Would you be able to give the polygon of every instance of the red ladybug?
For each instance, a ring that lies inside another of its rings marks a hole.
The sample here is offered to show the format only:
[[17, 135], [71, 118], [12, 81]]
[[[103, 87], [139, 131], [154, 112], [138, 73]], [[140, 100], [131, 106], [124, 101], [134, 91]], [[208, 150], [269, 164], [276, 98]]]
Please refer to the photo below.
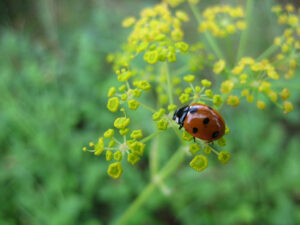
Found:
[[222, 116], [215, 110], [209, 106], [203, 104], [196, 103], [186, 106], [176, 110], [173, 116], [173, 120], [180, 125], [179, 130], [184, 126], [185, 130], [193, 136], [198, 138], [204, 140], [211, 142], [220, 138], [224, 135], [225, 131], [225, 122]]

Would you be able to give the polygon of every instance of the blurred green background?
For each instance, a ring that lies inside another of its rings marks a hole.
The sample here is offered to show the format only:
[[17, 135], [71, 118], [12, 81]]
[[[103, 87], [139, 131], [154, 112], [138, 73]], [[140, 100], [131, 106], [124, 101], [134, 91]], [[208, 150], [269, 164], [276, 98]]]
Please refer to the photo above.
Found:
[[[106, 171], [108, 163], [90, 154], [84, 153], [80, 149], [90, 141], [94, 140], [113, 124], [114, 117], [106, 108], [106, 94], [109, 87], [115, 83], [115, 77], [109, 64], [105, 60], [108, 53], [117, 51], [129, 32], [121, 27], [122, 18], [132, 15], [137, 16], [141, 9], [159, 2], [152, 0], [140, 1], [102, 0], [64, 0], [16, 1], [2, 0], [0, 4], [0, 77], [0, 225], [70, 225], [74, 224], [89, 225], [111, 224], [121, 215], [149, 182], [148, 152], [138, 167], [127, 166], [121, 179], [116, 181], [107, 176]], [[287, 116], [271, 104], [264, 112], [256, 110], [255, 105], [241, 104], [237, 110], [227, 107], [223, 113], [231, 129], [231, 134], [227, 139], [228, 144], [227, 149], [232, 155], [232, 161], [224, 167], [211, 158], [210, 167], [201, 174], [194, 172], [188, 165], [188, 158], [173, 177], [166, 179], [166, 186], [172, 191], [168, 196], [158, 189], [129, 222], [129, 224], [262, 224], [287, 225], [300, 224], [300, 135], [299, 88], [291, 93], [296, 110]], [[274, 1], [257, 1], [251, 43], [251, 55], [255, 56], [270, 44], [277, 31], [269, 25], [275, 21], [268, 9]], [[175, 149], [168, 135], [162, 135], [161, 140], [161, 164], [165, 163]], [[299, 77], [294, 82], [294, 86], [300, 86]], [[191, 38], [188, 34], [196, 34], [188, 29], [186, 37]], [[213, 3], [203, 0], [202, 6]], [[145, 120], [143, 114], [139, 113], [138, 118]], [[240, 4], [245, 1], [229, 1]], [[150, 118], [148, 126], [153, 126]]]

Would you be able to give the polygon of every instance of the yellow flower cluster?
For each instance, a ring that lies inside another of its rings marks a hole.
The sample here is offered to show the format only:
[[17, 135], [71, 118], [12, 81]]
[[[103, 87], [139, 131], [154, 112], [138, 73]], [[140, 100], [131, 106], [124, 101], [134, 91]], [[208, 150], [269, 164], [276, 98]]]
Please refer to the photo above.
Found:
[[143, 91], [147, 91], [151, 89], [151, 86], [149, 82], [145, 80], [136, 80], [132, 83], [135, 88], [131, 88], [130, 85], [129, 79], [135, 75], [135, 72], [129, 70], [124, 69], [120, 70], [116, 71], [116, 72], [118, 76], [118, 81], [124, 84], [118, 87], [118, 89], [114, 86], [109, 89], [107, 96], [109, 97], [107, 105], [107, 108], [112, 112], [117, 112], [119, 108], [120, 105], [124, 105], [127, 101], [127, 105], [129, 109], [133, 110], [137, 110], [139, 106], [139, 101], [135, 99], [140, 97]]
[[274, 40], [274, 44], [281, 48], [281, 52], [276, 56], [277, 62], [280, 65], [288, 63], [288, 65], [284, 67], [285, 73], [285, 78], [288, 79], [292, 78], [294, 76], [296, 67], [297, 67], [297, 62], [296, 58], [300, 51], [300, 22], [299, 20], [300, 16], [300, 12], [295, 9], [293, 5], [287, 4], [284, 8], [278, 5], [273, 7], [272, 10], [278, 17], [278, 23], [285, 26], [285, 29], [282, 35], [275, 38]]
[[[254, 101], [256, 96], [257, 100], [256, 105], [259, 109], [264, 110], [266, 105], [262, 98], [268, 98], [287, 113], [292, 111], [293, 107], [288, 107], [289, 109], [287, 111], [286, 102], [281, 105], [277, 104], [278, 100], [278, 96], [281, 96], [281, 99], [285, 101], [289, 98], [290, 94], [288, 89], [279, 90], [275, 91], [270, 87], [272, 86], [271, 81], [278, 80], [280, 77], [278, 73], [272, 63], [267, 60], [257, 61], [252, 58], [248, 57], [243, 57], [238, 63], [232, 70], [231, 72], [234, 76], [229, 79], [222, 82], [220, 90], [223, 94], [227, 95], [227, 104], [233, 106], [239, 105], [240, 101], [240, 97], [236, 95], [231, 95], [234, 89], [241, 89], [240, 96], [245, 98], [250, 103]], [[214, 65], [214, 71], [217, 75], [226, 69], [226, 64], [224, 60], [219, 60]], [[261, 93], [261, 95], [257, 94]]]
[[[222, 151], [218, 152], [218, 151], [208, 144], [204, 142], [199, 142], [201, 143], [194, 143], [190, 144], [189, 148], [189, 152], [193, 155], [195, 155], [193, 159], [191, 160], [190, 165], [195, 171], [200, 172], [207, 168], [208, 164], [208, 158], [207, 158], [211, 153], [212, 152], [216, 154], [218, 158], [218, 159], [221, 163], [226, 164], [230, 159], [230, 154], [226, 151]], [[226, 141], [224, 137], [220, 138], [217, 142], [220, 147], [224, 147], [226, 145]], [[191, 140], [190, 138], [189, 141]]]
[[179, 96], [178, 97], [179, 101], [183, 104], [190, 104], [195, 102], [203, 104], [206, 104], [206, 102], [212, 102], [215, 107], [219, 107], [222, 103], [223, 101], [221, 95], [217, 94], [214, 94], [210, 87], [211, 87], [212, 84], [210, 80], [205, 79], [201, 80], [201, 84], [195, 86], [193, 83], [195, 80], [195, 75], [188, 75], [183, 78], [183, 80], [190, 86], [186, 87], [184, 90], [180, 89], [179, 88], [175, 94]]
[[128, 18], [123, 21], [123, 26], [127, 27], [129, 26], [133, 26], [133, 30], [129, 36], [128, 40], [128, 44], [133, 58], [140, 53], [144, 52], [144, 60], [150, 64], [155, 64], [159, 61], [163, 61], [176, 62], [176, 54], [178, 51], [183, 53], [187, 52], [189, 47], [188, 44], [182, 41], [184, 33], [181, 28], [181, 23], [189, 20], [188, 15], [182, 11], [176, 11], [175, 15], [174, 17], [168, 8], [167, 4], [159, 4], [152, 8], [146, 8], [141, 13], [141, 17], [138, 21], [131, 17]]
[[[118, 140], [115, 136], [115, 129], [109, 129], [98, 139], [97, 143], [90, 142], [89, 147], [93, 149], [89, 149], [85, 146], [82, 151], [86, 151], [93, 152], [97, 156], [101, 155], [105, 152], [106, 161], [117, 161], [110, 164], [107, 171], [108, 175], [115, 179], [120, 177], [123, 171], [121, 164], [121, 162], [127, 154], [127, 160], [130, 164], [135, 165], [140, 159], [144, 152], [145, 145], [141, 139], [143, 138], [143, 134], [141, 130], [133, 130], [130, 134], [130, 131], [128, 127], [130, 123], [130, 118], [125, 117], [118, 117], [114, 122], [114, 127], [118, 130], [120, 135], [124, 137], [122, 142]], [[129, 138], [128, 136], [129, 132]]]
[[203, 13], [203, 20], [200, 24], [198, 28], [199, 32], [207, 32], [205, 31], [211, 32], [213, 36], [222, 38], [226, 36], [237, 32], [237, 30], [242, 30], [246, 29], [245, 15], [244, 10], [240, 7], [233, 7], [225, 5], [223, 6], [216, 6], [209, 8], [205, 9]]

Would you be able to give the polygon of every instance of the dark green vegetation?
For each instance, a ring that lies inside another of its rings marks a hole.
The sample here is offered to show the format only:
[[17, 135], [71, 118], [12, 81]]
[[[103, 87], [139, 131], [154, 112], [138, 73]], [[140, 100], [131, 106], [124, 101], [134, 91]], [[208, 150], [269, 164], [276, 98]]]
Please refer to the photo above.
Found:
[[[106, 108], [106, 92], [115, 79], [110, 67], [105, 60], [107, 53], [115, 51], [126, 37], [126, 33], [120, 26], [122, 19], [130, 14], [136, 15], [139, 10], [152, 1], [137, 3], [133, 1], [87, 1], [86, 5], [77, 1], [62, 1], [53, 5], [50, 1], [40, 1], [40, 4], [33, 5], [23, 4], [27, 11], [22, 13], [22, 8], [10, 5], [8, 14], [2, 13], [0, 40], [0, 225], [70, 225], [74, 224], [93, 225], [113, 223], [126, 209], [147, 184], [149, 177], [147, 154], [136, 168], [126, 164], [122, 178], [116, 181], [106, 175], [107, 162], [92, 155], [81, 152], [82, 146], [95, 139], [113, 123], [114, 117]], [[300, 129], [299, 70], [292, 86], [297, 88], [291, 90], [295, 110], [287, 116], [274, 106], [270, 106], [264, 111], [257, 110], [254, 105], [242, 104], [237, 108], [225, 107], [222, 112], [232, 132], [227, 139], [227, 149], [231, 154], [232, 160], [225, 166], [210, 158], [210, 167], [201, 174], [195, 172], [188, 165], [188, 158], [173, 177], [167, 178], [166, 185], [172, 192], [166, 196], [158, 189], [144, 206], [132, 217], [130, 224], [281, 224], [300, 224]], [[176, 148], [174, 144], [174, 136], [162, 135], [160, 141], [161, 165], [165, 162]], [[262, 40], [255, 33], [251, 42], [260, 47], [271, 41], [273, 34], [271, 30]], [[152, 129], [153, 122], [139, 109], [136, 116], [143, 122], [144, 130]], [[266, 19], [264, 13], [258, 12], [256, 20]]]

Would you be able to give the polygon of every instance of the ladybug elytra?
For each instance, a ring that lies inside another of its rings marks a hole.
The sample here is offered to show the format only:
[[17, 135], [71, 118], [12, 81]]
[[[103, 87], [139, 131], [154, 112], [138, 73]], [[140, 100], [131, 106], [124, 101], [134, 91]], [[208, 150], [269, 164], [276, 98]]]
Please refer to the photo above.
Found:
[[176, 110], [173, 116], [173, 120], [180, 125], [179, 129], [181, 129], [183, 126], [187, 132], [191, 134], [194, 138], [196, 137], [200, 139], [205, 140], [209, 142], [216, 140], [220, 138], [224, 135], [225, 131], [225, 122], [222, 116], [215, 110], [209, 106], [203, 104], [195, 103], [189, 106], [185, 106], [181, 108]]

